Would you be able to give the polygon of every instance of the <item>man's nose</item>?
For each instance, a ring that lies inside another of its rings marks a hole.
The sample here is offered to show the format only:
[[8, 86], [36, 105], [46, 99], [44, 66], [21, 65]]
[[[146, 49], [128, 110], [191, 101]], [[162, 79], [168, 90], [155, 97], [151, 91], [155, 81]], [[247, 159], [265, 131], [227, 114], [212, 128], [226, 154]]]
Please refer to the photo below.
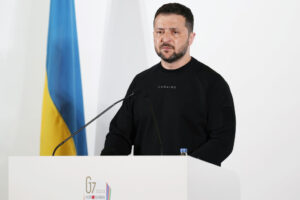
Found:
[[171, 40], [171, 36], [170, 32], [166, 31], [162, 36], [162, 42], [169, 42]]

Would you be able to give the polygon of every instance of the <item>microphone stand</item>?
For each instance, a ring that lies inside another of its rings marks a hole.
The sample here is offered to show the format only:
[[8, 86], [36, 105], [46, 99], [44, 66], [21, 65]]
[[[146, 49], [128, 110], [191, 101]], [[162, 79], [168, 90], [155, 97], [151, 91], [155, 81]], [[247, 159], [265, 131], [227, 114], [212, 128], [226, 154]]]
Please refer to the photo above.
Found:
[[95, 117], [83, 126], [78, 129], [78, 130], [73, 133], [67, 138], [55, 147], [54, 152], [53, 150], [52, 156], [54, 156], [56, 151], [60, 147], [66, 142], [70, 139], [72, 138], [80, 132], [90, 124], [105, 113], [117, 104], [122, 101], [123, 101], [128, 98], [136, 94], [133, 91], [131, 94], [122, 99], [117, 101], [105, 109], [105, 110], [100, 113]]

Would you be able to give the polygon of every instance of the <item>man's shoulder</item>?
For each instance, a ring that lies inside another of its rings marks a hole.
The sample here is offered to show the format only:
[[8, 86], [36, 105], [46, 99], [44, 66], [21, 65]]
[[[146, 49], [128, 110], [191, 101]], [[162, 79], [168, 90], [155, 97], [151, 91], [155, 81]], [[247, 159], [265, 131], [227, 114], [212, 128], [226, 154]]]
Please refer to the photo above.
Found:
[[193, 57], [192, 57], [193, 73], [198, 76], [201, 80], [205, 80], [211, 84], [219, 81], [225, 81], [221, 75], [213, 69], [207, 65], [199, 61]]
[[149, 68], [139, 73], [135, 76], [134, 81], [142, 81], [146, 79], [148, 77], [152, 75], [153, 75], [159, 66], [160, 63], [158, 63]]

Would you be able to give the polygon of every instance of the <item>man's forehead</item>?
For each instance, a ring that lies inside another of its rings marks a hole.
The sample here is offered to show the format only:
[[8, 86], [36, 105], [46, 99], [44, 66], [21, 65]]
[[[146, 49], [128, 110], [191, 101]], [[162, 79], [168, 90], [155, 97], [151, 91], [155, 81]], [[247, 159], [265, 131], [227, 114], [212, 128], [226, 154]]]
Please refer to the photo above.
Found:
[[185, 18], [183, 16], [175, 14], [160, 14], [155, 18], [154, 25], [157, 28], [178, 28], [184, 26], [185, 26]]

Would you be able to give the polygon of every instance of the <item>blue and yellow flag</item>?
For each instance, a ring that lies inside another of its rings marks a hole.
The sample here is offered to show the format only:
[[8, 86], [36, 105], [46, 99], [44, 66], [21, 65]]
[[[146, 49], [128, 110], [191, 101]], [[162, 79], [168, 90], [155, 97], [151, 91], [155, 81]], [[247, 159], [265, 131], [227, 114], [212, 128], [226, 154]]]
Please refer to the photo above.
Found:
[[[43, 102], [42, 115], [40, 155], [51, 155], [55, 147], [72, 133], [85, 124], [84, 116], [82, 90], [80, 68], [78, 47], [75, 12], [74, 0], [51, 0], [48, 36], [46, 71], [46, 75]], [[87, 155], [87, 147], [85, 129], [67, 142], [57, 150], [56, 155]]]

